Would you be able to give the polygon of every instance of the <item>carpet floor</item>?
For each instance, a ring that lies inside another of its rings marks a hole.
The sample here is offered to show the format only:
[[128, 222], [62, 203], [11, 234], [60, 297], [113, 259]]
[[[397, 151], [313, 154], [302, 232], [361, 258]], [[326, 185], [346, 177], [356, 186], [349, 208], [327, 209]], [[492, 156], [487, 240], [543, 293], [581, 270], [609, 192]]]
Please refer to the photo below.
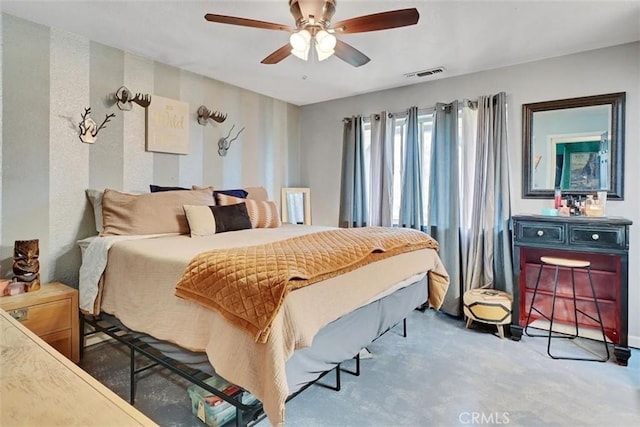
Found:
[[[360, 361], [362, 374], [358, 377], [342, 373], [342, 390], [338, 392], [314, 385], [287, 403], [287, 426], [333, 426], [458, 426], [481, 425], [537, 426], [640, 426], [640, 350], [634, 349], [627, 368], [617, 365], [613, 357], [605, 363], [550, 359], [546, 352], [546, 338], [523, 337], [520, 342], [499, 338], [492, 327], [477, 324], [471, 329], [465, 329], [464, 322], [434, 311], [413, 312], [407, 317], [408, 337], [403, 339], [400, 326], [387, 333], [368, 347], [374, 357]], [[187, 393], [188, 382], [160, 368], [153, 368], [141, 375], [137, 386], [136, 407], [161, 426], [204, 426], [191, 411], [191, 403]], [[129, 354], [125, 346], [112, 341], [87, 347], [80, 366], [126, 400], [129, 394], [128, 366]], [[568, 340], [553, 340], [553, 350], [564, 355], [590, 356], [589, 351], [602, 351], [602, 344], [580, 339], [575, 342]], [[335, 377], [330, 373], [323, 381], [330, 383]], [[263, 427], [270, 425], [266, 419], [257, 424]], [[354, 362], [347, 362], [344, 367], [351, 370]]]

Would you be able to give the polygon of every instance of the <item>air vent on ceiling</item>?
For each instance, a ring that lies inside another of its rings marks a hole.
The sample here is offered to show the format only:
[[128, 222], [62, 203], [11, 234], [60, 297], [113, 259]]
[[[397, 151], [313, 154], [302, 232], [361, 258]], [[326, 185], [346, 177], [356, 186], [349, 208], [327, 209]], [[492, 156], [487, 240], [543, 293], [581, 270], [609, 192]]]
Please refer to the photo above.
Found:
[[431, 69], [418, 71], [405, 74], [405, 77], [409, 78], [410, 77], [424, 77], [433, 75], [441, 73], [445, 71], [445, 67], [436, 67]]

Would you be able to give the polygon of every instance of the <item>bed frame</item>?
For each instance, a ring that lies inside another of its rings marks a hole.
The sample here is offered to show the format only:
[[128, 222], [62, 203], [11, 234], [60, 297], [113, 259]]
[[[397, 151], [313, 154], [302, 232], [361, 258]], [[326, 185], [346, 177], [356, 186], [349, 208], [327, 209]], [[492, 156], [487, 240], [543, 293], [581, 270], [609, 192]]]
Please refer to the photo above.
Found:
[[[159, 365], [167, 369], [190, 382], [221, 398], [236, 407], [235, 425], [239, 427], [252, 426], [266, 417], [260, 400], [249, 405], [242, 402], [242, 395], [248, 391], [241, 388], [234, 394], [228, 395], [205, 382], [208, 378], [218, 375], [190, 367], [165, 354], [140, 338], [140, 334], [131, 331], [106, 316], [96, 316], [81, 314], [81, 331], [85, 331], [84, 324], [90, 325], [94, 330], [83, 333], [82, 345], [85, 337], [101, 332], [127, 346], [130, 351], [130, 393], [129, 400], [132, 406], [135, 402], [135, 396], [137, 375]], [[402, 300], [403, 309], [393, 308], [396, 317], [388, 320], [387, 324], [380, 324], [373, 339], [368, 338], [364, 345], [357, 343], [358, 350], [353, 351], [355, 362], [355, 371], [343, 369], [342, 364], [351, 358], [347, 357], [340, 362], [323, 371], [291, 394], [287, 399], [287, 402], [312, 385], [316, 384], [337, 391], [341, 389], [341, 371], [357, 376], [360, 376], [360, 362], [359, 349], [376, 340], [401, 322], [403, 326], [403, 337], [407, 336], [406, 316], [414, 309], [423, 311], [425, 305], [415, 304], [415, 296], [420, 294], [428, 284], [426, 278], [396, 292], [346, 315], [326, 326], [337, 325], [337, 329], [345, 329], [340, 324], [358, 319], [357, 311], [362, 310], [369, 313], [377, 312], [377, 305], [397, 306]], [[335, 372], [335, 385], [328, 385], [318, 381], [331, 372]], [[150, 362], [142, 366], [136, 366], [136, 353], [143, 356]], [[399, 297], [395, 293], [405, 294]]]
[[[103, 333], [128, 347], [130, 351], [130, 378], [129, 403], [134, 406], [136, 387], [137, 375], [159, 365], [167, 369], [190, 382], [221, 398], [236, 407], [236, 426], [241, 427], [254, 425], [266, 417], [260, 401], [250, 405], [242, 403], [243, 393], [249, 393], [245, 390], [241, 389], [232, 395], [228, 395], [206, 383], [205, 380], [209, 379], [212, 375], [201, 370], [192, 368], [165, 355], [151, 345], [135, 337], [120, 326], [114, 324], [100, 316], [94, 316], [81, 314], [82, 331], [85, 323], [91, 326], [93, 330], [84, 333], [83, 338], [99, 333]], [[354, 356], [356, 370], [352, 371], [342, 367], [342, 363], [337, 364], [333, 369], [322, 372], [316, 380], [307, 384], [287, 398], [287, 402], [295, 397], [312, 385], [318, 385], [336, 391], [341, 391], [341, 371], [357, 376], [361, 374], [360, 363], [360, 353]], [[318, 381], [331, 372], [335, 372], [335, 385], [329, 385]], [[136, 352], [144, 356], [150, 362], [141, 367], [136, 366]], [[407, 331], [406, 318], [403, 318], [403, 337], [407, 338]], [[394, 327], [392, 325], [383, 335]]]
[[[194, 384], [221, 398], [236, 407], [236, 426], [241, 427], [253, 425], [265, 417], [260, 400], [251, 405], [244, 404], [241, 397], [246, 391], [241, 389], [232, 395], [228, 395], [204, 382], [213, 375], [198, 369], [194, 369], [165, 355], [149, 344], [134, 336], [126, 329], [106, 319], [102, 316], [96, 316], [81, 314], [81, 323], [90, 325], [94, 331], [85, 332], [84, 337], [99, 333], [103, 333], [128, 347], [130, 352], [130, 363], [129, 370], [130, 378], [129, 403], [134, 406], [136, 387], [137, 375], [159, 365], [167, 369]], [[143, 356], [150, 362], [142, 366], [136, 366], [136, 353]], [[84, 325], [81, 325], [81, 330], [84, 330]]]

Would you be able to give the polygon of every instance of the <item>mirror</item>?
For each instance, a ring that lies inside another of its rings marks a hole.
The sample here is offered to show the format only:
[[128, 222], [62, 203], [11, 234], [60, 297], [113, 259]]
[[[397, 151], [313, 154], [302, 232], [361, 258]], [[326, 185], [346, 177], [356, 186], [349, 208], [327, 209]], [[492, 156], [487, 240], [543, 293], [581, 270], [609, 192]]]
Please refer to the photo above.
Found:
[[281, 209], [281, 217], [283, 223], [311, 225], [310, 196], [310, 188], [282, 188]]
[[564, 194], [581, 195], [593, 194], [598, 191], [607, 191], [608, 199], [623, 199], [623, 184], [624, 122], [625, 92], [527, 104], [523, 104], [523, 198], [553, 198], [555, 188], [561, 188]]

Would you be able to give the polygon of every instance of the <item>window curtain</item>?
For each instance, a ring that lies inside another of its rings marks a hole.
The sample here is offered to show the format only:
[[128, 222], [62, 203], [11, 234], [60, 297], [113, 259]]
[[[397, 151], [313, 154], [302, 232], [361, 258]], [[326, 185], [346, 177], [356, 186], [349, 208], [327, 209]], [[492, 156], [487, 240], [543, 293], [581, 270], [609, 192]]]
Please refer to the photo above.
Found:
[[494, 288], [513, 293], [511, 237], [509, 223], [511, 214], [510, 203], [510, 181], [506, 123], [506, 94], [502, 92], [496, 95], [479, 97], [477, 111], [472, 111], [468, 102], [464, 101], [461, 108], [457, 103], [436, 105], [432, 146], [431, 196], [429, 202], [429, 218], [430, 234], [440, 242], [440, 255], [450, 275], [451, 283], [442, 308], [447, 313], [458, 316], [462, 314], [461, 305], [462, 296], [466, 290], [483, 287]]
[[392, 204], [393, 176], [393, 121], [388, 112], [384, 111], [379, 114], [372, 114], [370, 118], [371, 130], [371, 144], [370, 151], [371, 155], [370, 166], [371, 173], [370, 180], [370, 198], [369, 207], [370, 217], [369, 224], [373, 226], [383, 226], [387, 227], [392, 225]]
[[470, 230], [470, 242], [466, 273], [470, 280], [465, 280], [465, 290], [480, 287], [486, 287], [498, 289], [513, 293], [512, 250], [510, 227], [511, 210], [509, 162], [507, 128], [506, 94], [502, 92], [495, 95], [478, 97], [478, 111], [475, 185], [473, 203], [473, 212]]
[[421, 171], [422, 160], [419, 128], [418, 121], [418, 108], [414, 106], [409, 109], [407, 115], [407, 131], [402, 170], [401, 197], [399, 215], [399, 226], [423, 230], [422, 176]]
[[428, 225], [429, 234], [439, 242], [439, 255], [445, 265], [450, 277], [450, 285], [441, 309], [449, 314], [460, 315], [461, 287], [461, 252], [459, 231], [461, 227], [460, 218], [460, 203], [461, 199], [459, 179], [458, 119], [458, 101], [449, 104], [437, 103], [435, 107], [432, 136], [431, 171], [429, 184], [430, 188], [430, 193], [428, 205]]
[[368, 213], [368, 207], [366, 191], [367, 180], [365, 174], [365, 163], [362, 116], [355, 116], [344, 120], [343, 133], [343, 147], [340, 206], [339, 211], [339, 227], [362, 227], [367, 225]]
[[461, 289], [468, 289], [479, 286], [473, 286], [469, 283], [474, 281], [473, 275], [483, 270], [468, 270], [470, 256], [473, 256], [470, 252], [472, 236], [472, 220], [480, 213], [473, 210], [476, 203], [474, 199], [477, 195], [475, 182], [476, 178], [476, 171], [479, 165], [476, 162], [477, 156], [476, 149], [479, 148], [477, 144], [478, 131], [477, 122], [478, 110], [471, 102], [464, 100], [460, 112], [460, 163], [461, 167], [460, 174], [460, 193], [466, 195], [461, 200], [460, 206], [461, 220], [460, 236], [461, 244], [461, 266], [467, 271], [471, 271], [471, 274], [463, 274], [464, 282]]

